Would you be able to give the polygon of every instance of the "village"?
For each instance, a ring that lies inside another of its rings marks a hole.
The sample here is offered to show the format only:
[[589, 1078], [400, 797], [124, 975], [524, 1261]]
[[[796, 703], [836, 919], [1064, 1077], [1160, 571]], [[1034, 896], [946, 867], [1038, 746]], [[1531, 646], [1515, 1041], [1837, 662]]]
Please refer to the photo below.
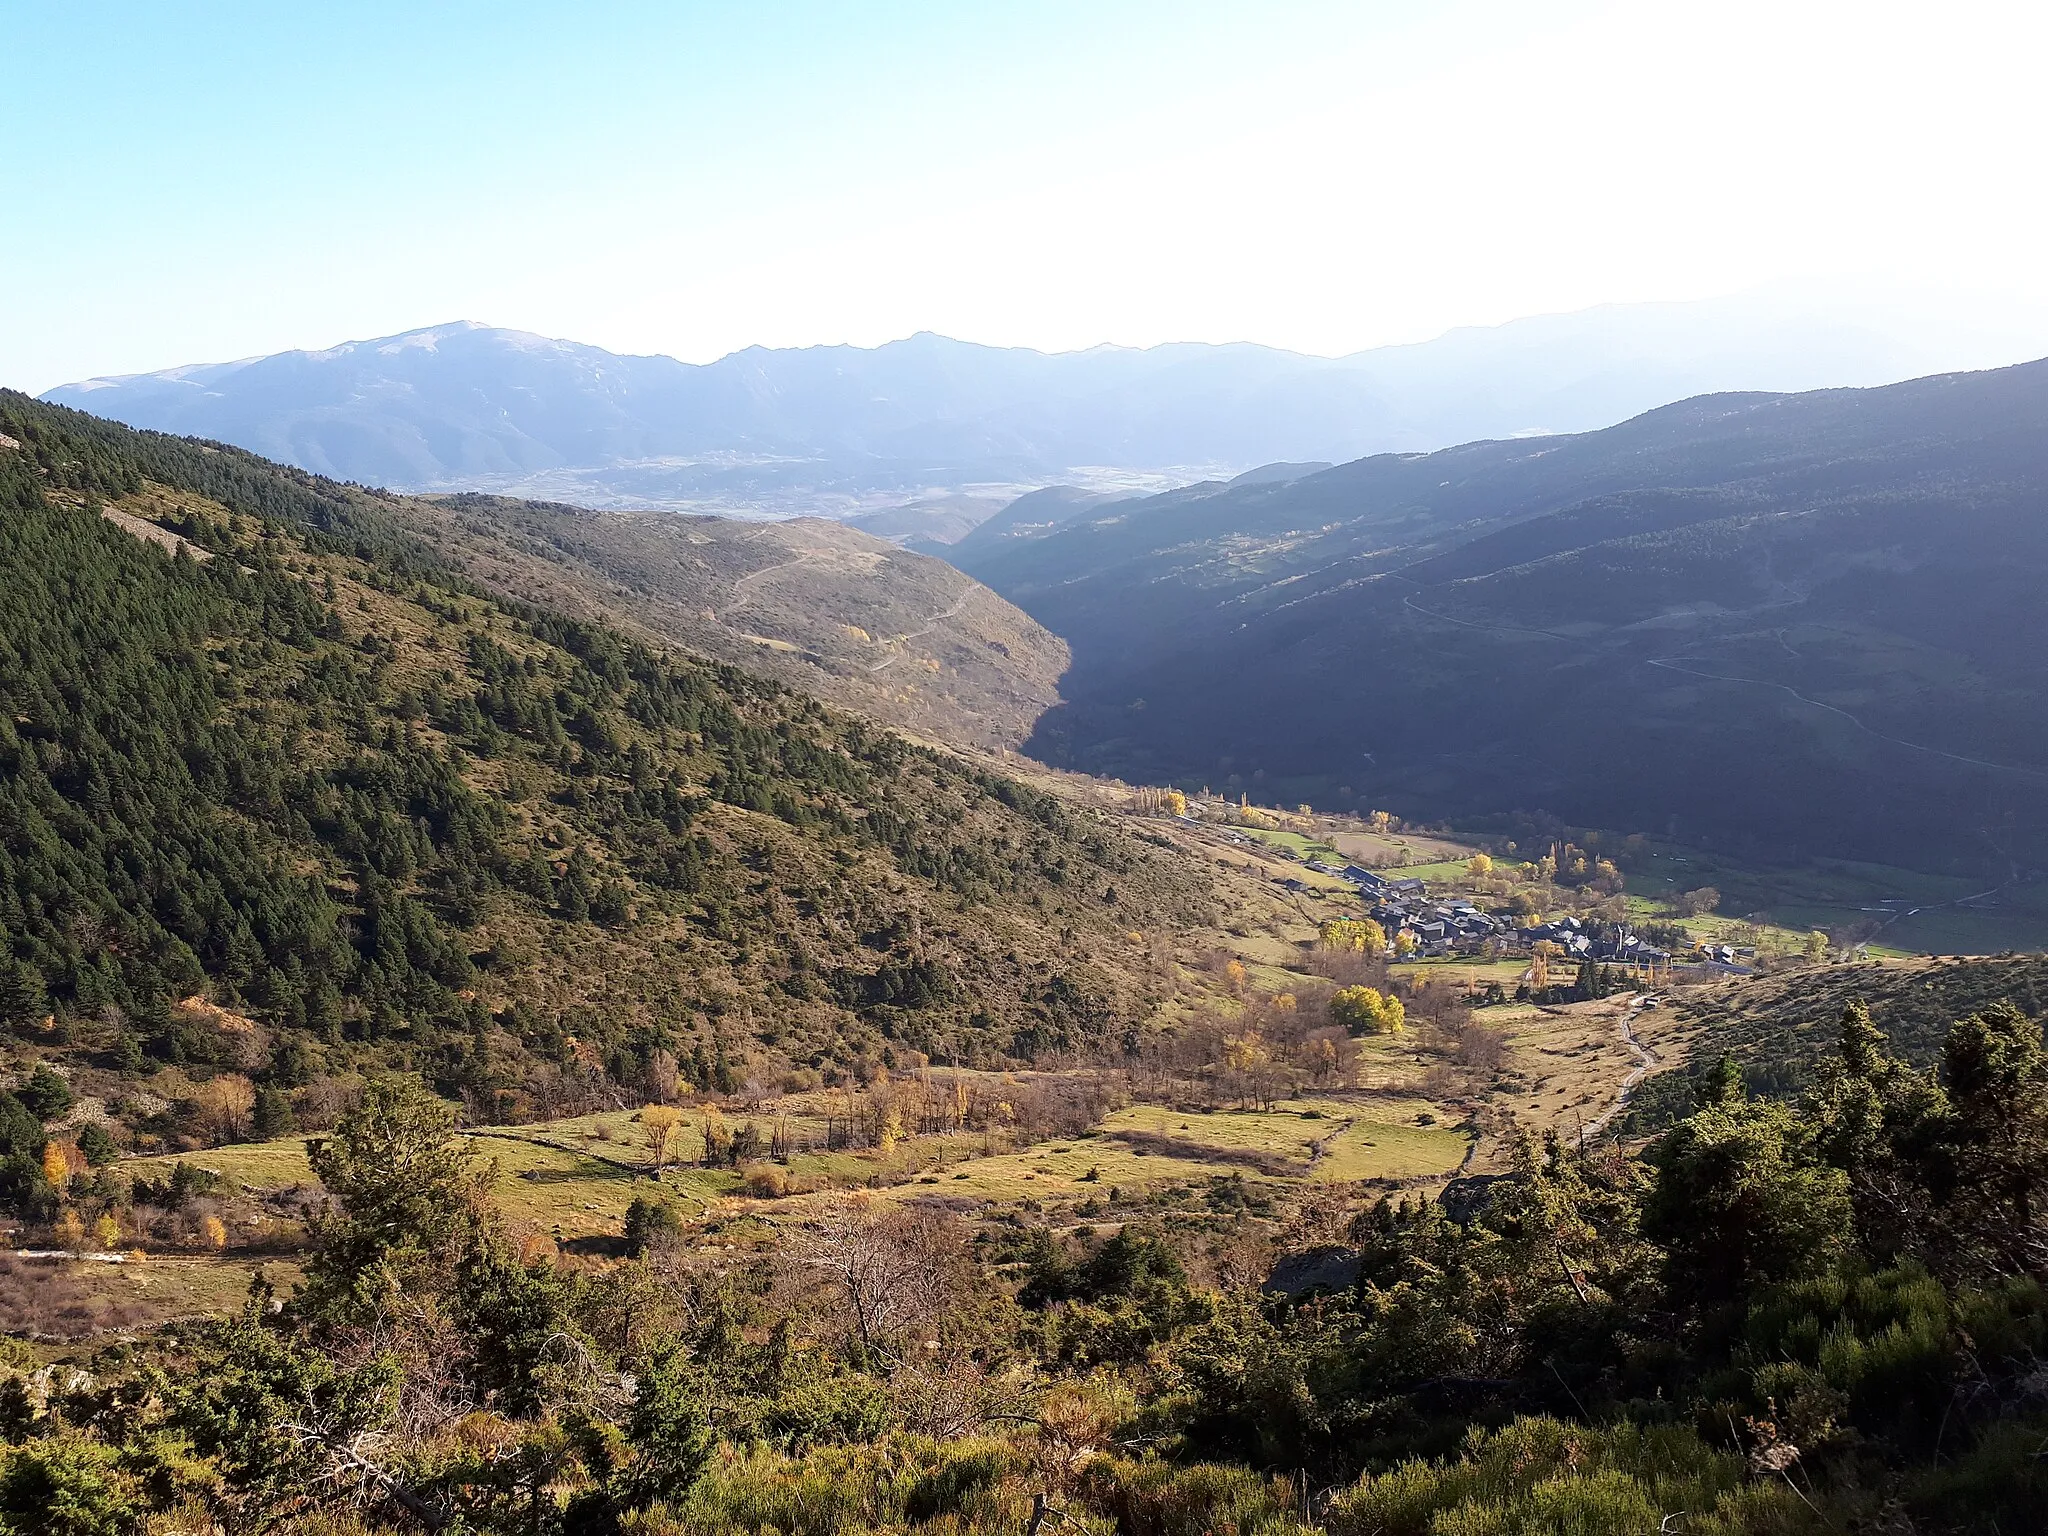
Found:
[[[1384, 936], [1388, 957], [1396, 961], [1529, 958], [1532, 983], [1540, 988], [1549, 970], [1588, 963], [1621, 971], [1650, 984], [1753, 975], [1756, 946], [1691, 935], [1683, 945], [1652, 940], [1635, 911], [1526, 912], [1527, 901], [1512, 902], [1474, 891], [1477, 870], [1443, 858], [1416, 867], [1374, 867], [1329, 856], [1339, 838], [1327, 819], [1219, 800], [1190, 800], [1178, 791], [1141, 791], [1134, 804], [1283, 864], [1294, 864], [1323, 880], [1314, 883], [1289, 871], [1274, 874], [1275, 883], [1296, 895], [1331, 895], [1331, 880], [1349, 886]], [[1357, 824], [1366, 836], [1384, 837], [1392, 819], [1377, 814]], [[1474, 849], [1475, 864], [1490, 873], [1507, 873]], [[1436, 887], [1412, 868], [1427, 868], [1437, 875]]]

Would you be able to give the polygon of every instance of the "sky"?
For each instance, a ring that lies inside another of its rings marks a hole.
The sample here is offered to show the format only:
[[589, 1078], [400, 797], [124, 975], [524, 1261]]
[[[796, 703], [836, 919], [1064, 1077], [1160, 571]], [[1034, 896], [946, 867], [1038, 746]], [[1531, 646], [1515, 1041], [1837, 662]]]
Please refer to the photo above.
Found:
[[1932, 284], [2048, 305], [2038, 61], [2048, 53], [2048, 6], [1812, 0], [1399, 0], [1042, 0], [1038, 3], [380, 3], [322, 5], [1, 0], [0, 384], [38, 391], [65, 380], [336, 343], [462, 318], [702, 362], [749, 344], [877, 343], [919, 330], [1053, 351], [1104, 343], [1253, 340], [1326, 355], [1598, 303], [1705, 297], [1770, 284]]

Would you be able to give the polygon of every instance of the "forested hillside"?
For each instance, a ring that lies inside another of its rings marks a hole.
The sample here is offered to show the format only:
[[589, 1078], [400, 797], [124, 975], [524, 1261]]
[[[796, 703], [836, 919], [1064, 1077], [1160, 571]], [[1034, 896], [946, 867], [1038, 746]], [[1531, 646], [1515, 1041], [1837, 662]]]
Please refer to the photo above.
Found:
[[1863, 1006], [1901, 1060], [1921, 1072], [1936, 1065], [1951, 1021], [1995, 1003], [2006, 1003], [2037, 1022], [2048, 1016], [2048, 955], [2026, 954], [1948, 959], [1914, 964], [1848, 964], [1702, 990], [1680, 997], [1679, 1015], [1695, 1033], [1683, 1069], [1652, 1078], [1632, 1100], [1632, 1126], [1639, 1131], [1660, 1130], [1685, 1115], [1724, 1057], [1739, 1062], [1748, 1091], [1779, 1099], [1796, 1099], [1823, 1077], [1837, 1050], [1837, 1020], [1844, 1007]]
[[1189, 917], [1207, 898], [1183, 868], [1090, 816], [739, 671], [648, 649], [610, 629], [498, 601], [449, 569], [376, 500], [237, 453], [127, 430], [8, 394], [0, 402], [0, 919], [6, 934], [0, 1024], [115, 1072], [168, 1061], [233, 1069], [275, 1089], [374, 1064], [409, 1067], [496, 1119], [600, 1101], [667, 1074], [718, 1084], [929, 1057], [995, 1063], [1057, 1052], [1145, 1004], [1147, 963], [1125, 934]]
[[1430, 455], [1370, 458], [1286, 484], [1204, 488], [1093, 510], [1037, 538], [961, 548], [965, 565], [1074, 646], [1074, 666], [1032, 746], [1051, 761], [1143, 779], [1215, 784], [1271, 802], [1365, 803], [1428, 817], [1547, 810], [1573, 821], [1794, 858], [1814, 852], [1988, 874], [1987, 886], [2047, 859], [2048, 641], [2034, 594], [2048, 575], [2048, 363], [1858, 391], [1702, 397], [1587, 436], [1475, 444]]

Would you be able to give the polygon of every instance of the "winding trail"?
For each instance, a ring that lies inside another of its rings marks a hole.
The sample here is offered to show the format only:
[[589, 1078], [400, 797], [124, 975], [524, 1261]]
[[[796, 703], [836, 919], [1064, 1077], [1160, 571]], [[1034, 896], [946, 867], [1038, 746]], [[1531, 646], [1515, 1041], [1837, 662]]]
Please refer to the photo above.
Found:
[[[976, 589], [979, 583], [970, 583], [949, 608], [928, 618], [920, 628], [882, 643], [893, 646], [901, 645], [929, 634], [941, 623], [958, 616]], [[898, 654], [893, 654], [867, 668], [869, 673], [877, 673], [887, 668], [898, 658]]]
[[794, 565], [802, 563], [809, 557], [809, 552], [800, 551], [788, 558], [741, 576], [734, 581], [728, 608], [716, 616], [719, 622], [727, 622], [731, 616], [747, 606], [744, 590], [750, 582], [754, 582]]
[[1632, 1021], [1642, 1008], [1639, 1000], [1630, 1005], [1619, 1017], [1618, 1022], [1623, 1041], [1637, 1059], [1638, 1065], [1623, 1081], [1613, 1104], [1601, 1116], [1584, 1126], [1580, 1133], [1581, 1148], [1590, 1140], [1598, 1137], [1627, 1107], [1634, 1090], [1658, 1063], [1655, 1053], [1641, 1043], [1634, 1034]]

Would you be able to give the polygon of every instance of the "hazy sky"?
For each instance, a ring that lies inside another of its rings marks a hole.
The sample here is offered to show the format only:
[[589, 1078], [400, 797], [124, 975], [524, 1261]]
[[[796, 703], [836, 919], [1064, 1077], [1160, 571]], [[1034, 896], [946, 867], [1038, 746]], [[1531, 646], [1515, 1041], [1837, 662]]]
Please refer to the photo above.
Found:
[[462, 317], [701, 361], [749, 343], [876, 342], [918, 330], [1054, 349], [1112, 342], [1253, 339], [1325, 354], [1602, 301], [1708, 296], [1786, 277], [1856, 275], [1985, 285], [2048, 299], [2039, 68], [2048, 51], [2048, 5], [1526, 0], [1011, 3], [443, 4], [1, 3], [0, 383], [37, 390], [76, 377], [318, 345]]

